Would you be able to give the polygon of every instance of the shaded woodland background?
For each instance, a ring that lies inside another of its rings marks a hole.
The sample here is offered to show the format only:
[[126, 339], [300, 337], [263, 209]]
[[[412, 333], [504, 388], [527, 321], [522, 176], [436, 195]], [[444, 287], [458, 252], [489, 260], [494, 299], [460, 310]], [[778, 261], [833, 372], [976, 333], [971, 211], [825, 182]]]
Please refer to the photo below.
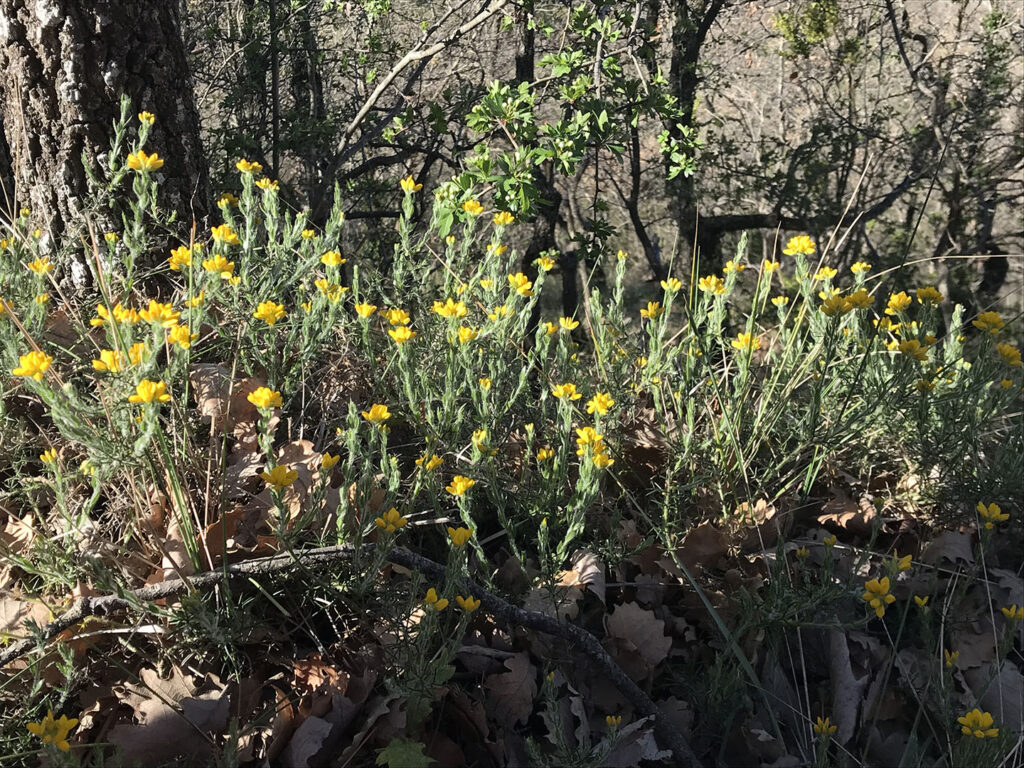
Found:
[[[0, 35], [3, 107], [0, 125], [0, 177], [9, 214], [25, 205], [44, 217], [50, 242], [75, 229], [91, 187], [81, 156], [105, 156], [121, 92], [159, 116], [153, 143], [168, 160], [163, 201], [185, 228], [209, 215], [216, 195], [238, 186], [233, 162], [242, 155], [258, 161], [281, 182], [283, 200], [323, 223], [337, 183], [345, 194], [350, 249], [386, 262], [392, 249], [399, 197], [394, 179], [410, 173], [429, 188], [463, 171], [479, 146], [497, 158], [492, 184], [527, 175], [538, 204], [516, 212], [536, 222], [521, 249], [528, 264], [541, 250], [558, 249], [562, 277], [592, 271], [603, 247], [644, 252], [648, 269], [634, 279], [662, 278], [672, 268], [688, 269], [695, 254], [710, 265], [725, 261], [743, 231], [767, 253], [779, 237], [806, 231], [831, 248], [837, 268], [862, 258], [884, 266], [929, 260], [924, 269], [946, 295], [970, 308], [998, 296], [1022, 247], [1022, 15], [1013, 4], [980, 2], [654, 0], [649, 2], [485, 2], [453, 9], [431, 2], [283, 2], [279, 0], [161, 4], [2, 0]], [[570, 126], [571, 163], [541, 155], [555, 134], [541, 132], [521, 148], [510, 133], [474, 130], [467, 118], [494, 82], [528, 86], [530, 122]], [[573, 122], [605, 113], [610, 122], [573, 133]], [[520, 149], [536, 151], [521, 168], [501, 161]], [[578, 299], [574, 281], [565, 280], [566, 314]]]

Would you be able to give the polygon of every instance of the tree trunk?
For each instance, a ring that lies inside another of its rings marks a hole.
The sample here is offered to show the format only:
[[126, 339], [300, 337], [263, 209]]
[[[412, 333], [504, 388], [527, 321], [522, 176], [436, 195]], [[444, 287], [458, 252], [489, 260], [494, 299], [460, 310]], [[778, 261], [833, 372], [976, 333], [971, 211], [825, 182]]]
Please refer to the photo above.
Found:
[[[702, 49], [711, 27], [725, 6], [724, 0], [674, 0], [668, 4], [673, 12], [671, 35], [671, 54], [668, 81], [682, 114], [681, 119], [667, 126], [671, 136], [678, 139], [682, 137], [682, 128], [692, 127], [694, 110], [700, 79], [698, 68]], [[703, 262], [717, 263], [718, 234], [704, 229], [699, 222], [699, 204], [695, 178], [679, 174], [665, 185], [672, 200], [675, 217], [679, 224], [682, 243], [696, 248]]]
[[89, 209], [90, 185], [82, 159], [100, 168], [110, 148], [122, 93], [131, 98], [134, 111], [148, 110], [157, 116], [146, 148], [165, 158], [158, 201], [167, 212], [175, 211], [184, 230], [196, 220], [202, 223], [211, 209], [208, 173], [199, 135], [199, 120], [187, 61], [180, 34], [178, 2], [138, 2], [131, 0], [0, 0], [0, 120], [5, 128], [15, 183], [15, 205], [31, 207], [34, 222], [44, 230], [43, 248], [55, 251], [57, 243], [71, 243], [83, 230], [82, 213], [103, 214]]
[[12, 161], [5, 132], [2, 112], [0, 112], [0, 223], [7, 218], [13, 219], [15, 214], [13, 197], [14, 183]]

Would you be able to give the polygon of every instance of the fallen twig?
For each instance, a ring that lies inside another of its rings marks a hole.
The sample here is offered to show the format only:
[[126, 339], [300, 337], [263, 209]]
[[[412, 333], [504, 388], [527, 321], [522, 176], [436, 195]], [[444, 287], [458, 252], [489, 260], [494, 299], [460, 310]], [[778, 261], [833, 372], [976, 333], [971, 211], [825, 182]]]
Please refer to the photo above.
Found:
[[[18, 641], [0, 653], [0, 669], [11, 662], [90, 616], [102, 616], [219, 583], [226, 578], [246, 577], [283, 571], [295, 565], [306, 567], [354, 558], [359, 550], [351, 545], [298, 551], [227, 565], [223, 569], [194, 575], [185, 580], [173, 579], [118, 595], [81, 597], [64, 613], [40, 628], [39, 635]], [[699, 767], [699, 762], [686, 740], [666, 719], [655, 704], [608, 654], [595, 636], [574, 624], [563, 622], [544, 614], [519, 608], [492, 594], [471, 580], [465, 580], [461, 586], [481, 601], [481, 608], [506, 626], [519, 626], [565, 639], [576, 653], [583, 655], [601, 671], [631, 703], [640, 716], [653, 718], [655, 736], [662, 745], [672, 750], [675, 764]], [[443, 565], [401, 548], [394, 548], [387, 555], [386, 560], [402, 567], [418, 571], [435, 580], [444, 579], [446, 570]]]

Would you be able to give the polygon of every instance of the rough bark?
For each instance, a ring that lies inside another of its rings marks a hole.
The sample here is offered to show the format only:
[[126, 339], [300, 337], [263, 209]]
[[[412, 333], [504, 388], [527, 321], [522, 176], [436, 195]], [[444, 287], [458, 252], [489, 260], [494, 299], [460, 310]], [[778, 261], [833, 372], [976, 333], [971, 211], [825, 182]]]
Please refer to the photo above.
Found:
[[211, 208], [207, 168], [199, 136], [199, 122], [187, 61], [180, 34], [180, 11], [178, 2], [138, 2], [131, 0], [0, 0], [0, 115], [6, 130], [16, 185], [16, 206], [28, 206], [44, 232], [44, 246], [53, 249], [81, 232], [80, 214], [89, 209], [90, 185], [83, 164], [83, 155], [95, 164], [109, 152], [122, 94], [129, 96], [137, 110], [147, 110], [158, 116], [147, 147], [164, 158], [159, 203], [164, 209], [175, 211], [184, 228], [206, 217]]
[[13, 197], [14, 181], [12, 161], [4, 127], [3, 115], [0, 111], [0, 221], [13, 217], [13, 212], [14, 201]]
[[[671, 33], [671, 54], [668, 79], [672, 93], [683, 116], [666, 127], [675, 139], [683, 135], [680, 127], [692, 127], [697, 92], [701, 79], [698, 69], [702, 48], [712, 26], [726, 5], [725, 0], [674, 0], [668, 4], [673, 13]], [[719, 233], [712, 232], [699, 225], [699, 203], [695, 177], [680, 174], [666, 184], [667, 190], [671, 196], [675, 215], [680, 227], [682, 242], [693, 246], [705, 261], [716, 261]]]

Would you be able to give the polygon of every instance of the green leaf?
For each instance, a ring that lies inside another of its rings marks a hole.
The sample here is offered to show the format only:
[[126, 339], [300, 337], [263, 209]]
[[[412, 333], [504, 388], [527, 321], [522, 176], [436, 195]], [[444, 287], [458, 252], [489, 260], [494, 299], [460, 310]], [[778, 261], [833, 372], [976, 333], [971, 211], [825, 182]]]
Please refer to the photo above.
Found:
[[391, 768], [427, 768], [435, 761], [423, 753], [424, 747], [423, 743], [402, 738], [393, 739], [385, 748], [379, 750], [375, 763], [379, 766], [387, 765]]

